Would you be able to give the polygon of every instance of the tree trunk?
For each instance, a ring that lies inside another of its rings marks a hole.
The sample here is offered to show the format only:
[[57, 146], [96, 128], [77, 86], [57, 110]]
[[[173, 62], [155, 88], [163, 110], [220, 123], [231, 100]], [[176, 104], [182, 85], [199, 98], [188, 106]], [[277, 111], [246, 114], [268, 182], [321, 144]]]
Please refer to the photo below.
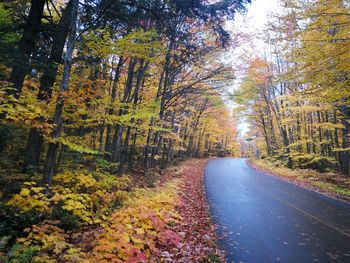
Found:
[[124, 131], [124, 127], [125, 126], [117, 124], [115, 128], [115, 132], [113, 138], [111, 146], [111, 156], [110, 160], [115, 163], [119, 161], [120, 153], [122, 144], [121, 139], [122, 141], [122, 135]]
[[320, 154], [323, 155], [324, 155], [323, 139], [322, 133], [322, 129], [320, 124], [322, 123], [321, 119], [321, 115], [320, 111], [317, 111], [317, 120], [319, 125], [318, 130], [319, 141], [320, 147]]
[[[137, 104], [139, 100], [139, 95], [145, 74], [149, 66], [149, 61], [145, 63], [145, 61], [141, 60], [137, 75], [136, 82], [136, 84], [132, 95], [128, 100], [133, 103], [133, 108], [136, 108]], [[122, 158], [121, 166], [123, 167], [128, 161], [127, 159], [129, 158], [133, 158], [132, 153], [128, 148], [129, 148], [129, 141], [131, 134], [132, 129], [130, 125], [127, 129], [124, 146], [124, 152], [123, 150], [124, 155]], [[135, 123], [135, 119], [131, 118], [131, 124]]]
[[350, 141], [349, 143], [350, 129], [350, 122], [349, 124], [350, 116], [350, 107], [345, 106], [341, 106], [341, 111], [343, 115], [342, 122], [343, 126], [342, 133], [342, 145], [343, 151], [341, 151], [341, 172], [348, 175], [349, 173], [349, 164], [350, 160], [349, 153]]
[[[338, 130], [339, 129], [335, 128], [334, 133], [334, 143], [336, 148], [339, 148], [340, 146], [339, 141]], [[336, 160], [338, 161], [339, 169], [341, 166], [341, 154], [338, 150], [336, 153]], [[333, 115], [333, 119], [334, 119], [333, 123], [336, 124], [337, 124], [337, 112], [338, 111], [334, 110]]]
[[[120, 124], [118, 124], [115, 128], [115, 132], [112, 141], [110, 152], [110, 159], [112, 162], [116, 162], [120, 161], [120, 156], [122, 145], [122, 135], [125, 129], [124, 125]], [[127, 81], [124, 89], [124, 93], [122, 101], [122, 103], [124, 103], [128, 102], [131, 96], [131, 94], [133, 83], [135, 72], [135, 68], [137, 61], [137, 59], [133, 58], [131, 58], [129, 65]], [[121, 116], [127, 112], [123, 109], [120, 109], [119, 112], [119, 116]]]
[[35, 46], [35, 41], [39, 32], [41, 28], [41, 20], [43, 16], [43, 12], [46, 0], [31, 0], [31, 6], [27, 20], [19, 45], [18, 52], [16, 56], [15, 62], [14, 62], [9, 80], [13, 84], [10, 90], [7, 91], [8, 95], [12, 95], [16, 98], [19, 98], [21, 92], [25, 77], [28, 71], [28, 66], [30, 58]]
[[129, 155], [129, 142], [131, 134], [131, 126], [127, 127], [124, 143], [122, 147], [121, 156], [120, 161], [121, 159], [120, 169], [120, 173], [123, 173], [124, 171], [124, 167], [127, 160], [130, 156]]
[[[38, 96], [38, 101], [48, 100], [51, 98], [52, 88], [56, 79], [59, 64], [63, 63], [62, 62], [62, 55], [69, 28], [67, 25], [70, 25], [71, 17], [71, 0], [67, 5], [67, 6], [62, 13], [62, 17], [58, 25], [58, 29], [55, 33], [53, 37], [53, 43], [49, 60], [46, 66], [43, 74], [40, 80], [40, 86]], [[28, 166], [30, 165], [38, 167], [44, 138], [42, 134], [39, 130], [35, 128], [31, 128], [28, 136], [26, 148], [25, 156], [23, 164], [22, 169], [25, 172]]]
[[56, 157], [59, 144], [57, 141], [59, 139], [62, 126], [62, 114], [64, 103], [64, 93], [68, 90], [69, 84], [70, 73], [72, 62], [72, 57], [75, 44], [77, 27], [77, 20], [79, 0], [71, 0], [72, 2], [71, 18], [70, 31], [68, 36], [67, 43], [66, 53], [64, 57], [64, 63], [63, 74], [58, 96], [56, 104], [53, 122], [54, 126], [51, 137], [53, 141], [49, 143], [49, 147], [47, 153], [43, 179], [43, 183], [50, 185], [52, 184], [52, 178], [54, 174], [55, 170], [56, 162]]
[[103, 149], [103, 141], [105, 125], [104, 124], [100, 124], [102, 125], [99, 125], [99, 147], [98, 149], [99, 155], [100, 157]]
[[[112, 89], [111, 94], [111, 103], [110, 107], [107, 111], [108, 116], [109, 115], [113, 115], [114, 110], [113, 107], [113, 103], [115, 100], [117, 92], [118, 82], [119, 84], [120, 72], [122, 67], [125, 61], [122, 57], [120, 57], [118, 63], [117, 67], [115, 71], [115, 75], [113, 81]], [[111, 124], [108, 124], [107, 127], [105, 145], [105, 151], [108, 152], [111, 150], [111, 133], [113, 128]]]
[[43, 146], [44, 138], [39, 130], [35, 128], [31, 128], [28, 136], [25, 153], [24, 162], [22, 167], [22, 171], [25, 173], [29, 165], [38, 168], [40, 160], [41, 151]]
[[[150, 145], [152, 133], [152, 130], [153, 129], [149, 128], [147, 136], [147, 139], [146, 144], [144, 148], [143, 161], [143, 167], [145, 172], [147, 172], [149, 165], [149, 161], [150, 147], [151, 149]], [[153, 127], [154, 125], [154, 117], [151, 117], [150, 123], [150, 127]]]
[[137, 151], [136, 147], [136, 143], [138, 131], [136, 128], [134, 131], [132, 142], [133, 140], [133, 143], [130, 150], [128, 162], [127, 161], [128, 165], [128, 170], [131, 171], [132, 171], [133, 166], [135, 157], [133, 156], [137, 153], [136, 149]]

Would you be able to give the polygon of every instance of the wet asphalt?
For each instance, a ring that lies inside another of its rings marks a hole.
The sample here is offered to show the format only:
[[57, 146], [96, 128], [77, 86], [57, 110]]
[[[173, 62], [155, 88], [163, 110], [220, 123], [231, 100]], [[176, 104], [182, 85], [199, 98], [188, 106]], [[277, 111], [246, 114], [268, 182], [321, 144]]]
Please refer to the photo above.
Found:
[[255, 170], [246, 163], [246, 159], [220, 158], [209, 162], [205, 170], [205, 184], [213, 218], [218, 227], [217, 231], [220, 238], [219, 244], [227, 253], [227, 262], [251, 262], [255, 263], [274, 262], [300, 263], [307, 262], [345, 262], [350, 263], [350, 204], [330, 198], [287, 182], [280, 179]]

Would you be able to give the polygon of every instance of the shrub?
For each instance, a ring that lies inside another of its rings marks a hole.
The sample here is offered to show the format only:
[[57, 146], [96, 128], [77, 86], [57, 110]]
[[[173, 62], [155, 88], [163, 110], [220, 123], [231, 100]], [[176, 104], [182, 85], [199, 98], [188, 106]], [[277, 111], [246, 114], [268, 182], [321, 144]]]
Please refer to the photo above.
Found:
[[32, 262], [33, 258], [35, 254], [39, 249], [39, 247], [35, 246], [24, 246], [20, 244], [15, 244], [8, 253], [7, 256], [0, 257], [0, 260], [2, 260], [2, 262], [21, 263], [27, 263]]
[[126, 207], [114, 212], [109, 223], [98, 237], [93, 252], [87, 259], [93, 262], [149, 262], [152, 255], [156, 255], [158, 251], [158, 246], [171, 246], [177, 244], [181, 238], [179, 235], [171, 230], [171, 225], [175, 224], [179, 216], [174, 212], [177, 201], [177, 182], [174, 182], [153, 191], [145, 189], [137, 189], [133, 191], [132, 198], [126, 201]]
[[[44, 187], [37, 186], [35, 182], [29, 182], [25, 183], [19, 194], [14, 195], [6, 204], [16, 208], [22, 213], [29, 212], [43, 214], [50, 214], [51, 218], [60, 220], [68, 223], [62, 223], [60, 226], [68, 230], [74, 228], [79, 224], [92, 224], [99, 223], [103, 220], [107, 219], [113, 209], [121, 205], [124, 200], [128, 197], [128, 191], [130, 187], [131, 179], [127, 176], [117, 177], [104, 173], [96, 173], [92, 174], [85, 171], [79, 171], [75, 172], [68, 172], [59, 174], [54, 177], [54, 186], [47, 190], [47, 194]], [[67, 219], [72, 216], [68, 222]]]
[[0, 251], [3, 251], [9, 247], [12, 246], [18, 236], [24, 236], [23, 229], [24, 229], [38, 223], [47, 217], [47, 215], [41, 214], [34, 211], [30, 211], [26, 212], [20, 211], [18, 208], [9, 206], [1, 202], [0, 203], [0, 235], [1, 239], [0, 244]]
[[17, 242], [22, 247], [25, 252], [30, 248], [35, 248], [36, 252], [34, 257], [31, 260], [31, 262], [46, 263], [53, 262], [51, 263], [60, 262], [81, 262], [85, 254], [81, 250], [77, 248], [72, 244], [67, 241], [68, 235], [61, 229], [56, 225], [60, 222], [55, 221], [51, 221], [45, 220], [39, 225], [34, 225], [30, 228], [24, 230], [28, 232], [28, 236], [24, 238], [19, 238]]
[[43, 187], [37, 186], [35, 182], [25, 182], [24, 185], [25, 185], [21, 190], [19, 194], [14, 195], [12, 199], [7, 202], [7, 204], [18, 207], [22, 212], [35, 211], [41, 213], [46, 213], [49, 211], [49, 207], [50, 201], [45, 193], [45, 188]]

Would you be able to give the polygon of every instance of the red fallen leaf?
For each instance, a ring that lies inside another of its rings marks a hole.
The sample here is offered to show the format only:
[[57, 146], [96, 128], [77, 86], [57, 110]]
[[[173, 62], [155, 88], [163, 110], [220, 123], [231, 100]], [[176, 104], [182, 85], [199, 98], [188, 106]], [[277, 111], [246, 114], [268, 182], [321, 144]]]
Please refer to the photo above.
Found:
[[147, 260], [147, 258], [145, 254], [143, 253], [138, 253], [140, 254], [136, 254], [138, 255], [136, 256], [138, 260], [143, 261], [141, 262], [146, 262]]
[[[208, 205], [204, 189], [204, 180], [203, 175], [206, 160], [192, 160], [182, 167], [175, 173], [169, 173], [164, 176], [167, 178], [180, 178], [182, 182], [179, 193], [180, 199], [177, 204], [176, 209], [182, 218], [176, 224], [168, 226], [168, 232], [166, 231], [161, 239], [161, 243], [163, 243], [168, 240], [165, 244], [160, 244], [160, 250], [157, 256], [169, 261], [169, 257], [164, 255], [172, 255], [171, 262], [194, 262], [203, 261], [209, 254], [217, 256], [224, 261], [224, 255], [223, 251], [217, 249], [216, 243], [217, 239], [215, 232], [215, 227], [211, 219], [209, 205]], [[163, 254], [163, 252], [168, 252]]]
[[164, 234], [164, 238], [167, 239], [165, 240], [174, 244], [177, 244], [181, 239], [180, 235], [179, 235], [173, 231], [171, 230], [166, 230]]

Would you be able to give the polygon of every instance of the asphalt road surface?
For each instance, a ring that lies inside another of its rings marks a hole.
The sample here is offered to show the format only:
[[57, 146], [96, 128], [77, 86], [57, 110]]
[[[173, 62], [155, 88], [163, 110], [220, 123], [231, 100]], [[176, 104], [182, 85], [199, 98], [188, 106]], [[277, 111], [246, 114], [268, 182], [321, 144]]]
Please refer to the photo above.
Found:
[[345, 262], [350, 263], [350, 204], [332, 199], [255, 170], [246, 163], [246, 159], [221, 158], [209, 162], [205, 171], [205, 181], [207, 193], [215, 223], [217, 224], [221, 247], [228, 252], [227, 262], [251, 262], [255, 263], [274, 262], [291, 262], [295, 263], [312, 262]]

